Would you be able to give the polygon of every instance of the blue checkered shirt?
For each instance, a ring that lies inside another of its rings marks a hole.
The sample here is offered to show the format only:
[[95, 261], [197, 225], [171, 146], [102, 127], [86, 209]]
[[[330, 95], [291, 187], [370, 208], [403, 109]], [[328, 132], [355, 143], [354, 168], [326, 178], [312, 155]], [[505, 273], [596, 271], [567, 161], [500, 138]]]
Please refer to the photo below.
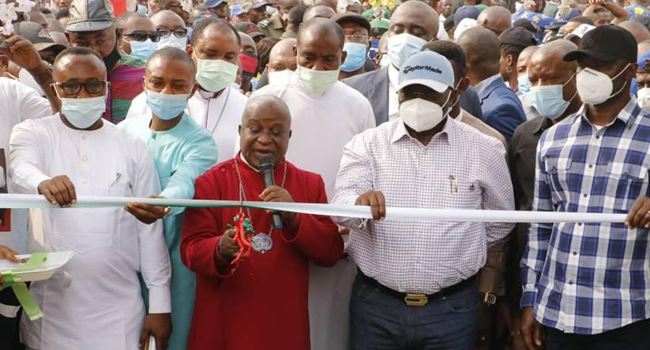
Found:
[[[596, 334], [622, 327], [633, 322], [650, 318], [650, 248], [648, 244], [649, 229], [628, 229], [623, 223], [607, 224], [558, 223], [554, 224], [531, 224], [528, 243], [522, 262], [523, 293], [521, 307], [534, 307], [535, 318], [544, 325], [567, 333]], [[546, 131], [541, 137], [537, 151], [534, 210], [567, 212], [627, 213], [638, 196], [649, 196], [648, 169], [650, 162], [650, 115], [644, 114], [633, 97], [611, 124], [600, 129], [591, 124], [584, 108]]]

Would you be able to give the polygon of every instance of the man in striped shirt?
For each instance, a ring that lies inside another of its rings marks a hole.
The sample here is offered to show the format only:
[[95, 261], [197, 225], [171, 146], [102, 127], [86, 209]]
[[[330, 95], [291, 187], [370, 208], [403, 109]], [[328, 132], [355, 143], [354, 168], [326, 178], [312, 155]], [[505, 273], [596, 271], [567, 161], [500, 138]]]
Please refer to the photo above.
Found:
[[648, 245], [648, 225], [650, 221], [650, 203], [648, 181], [648, 167], [650, 163], [650, 120], [637, 105], [636, 98], [630, 94], [630, 83], [635, 74], [637, 49], [634, 37], [623, 28], [603, 25], [585, 34], [578, 50], [570, 52], [564, 57], [565, 61], [577, 61], [579, 68], [577, 75], [577, 91], [585, 105], [577, 112], [546, 131], [541, 137], [537, 152], [534, 209], [542, 211], [575, 212], [628, 213], [626, 224], [540, 223], [531, 225], [528, 244], [522, 262], [523, 293], [521, 303], [523, 310], [522, 330], [529, 350], [542, 346], [542, 333], [547, 349], [649, 349], [647, 334], [650, 329], [650, 268], [650, 249]]

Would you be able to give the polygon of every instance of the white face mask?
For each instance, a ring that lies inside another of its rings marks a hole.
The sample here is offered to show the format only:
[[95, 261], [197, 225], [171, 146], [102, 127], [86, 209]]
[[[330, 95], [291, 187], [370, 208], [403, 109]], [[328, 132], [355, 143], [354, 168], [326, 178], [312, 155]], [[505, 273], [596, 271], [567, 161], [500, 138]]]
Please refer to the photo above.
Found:
[[646, 112], [650, 112], [650, 87], [646, 87], [638, 90], [637, 94], [638, 98], [638, 105]]
[[611, 78], [606, 74], [590, 68], [584, 68], [577, 73], [577, 90], [580, 97], [583, 102], [589, 105], [598, 105], [603, 103], [614, 96], [618, 95], [627, 86], [627, 81], [617, 92], [613, 93], [613, 81], [621, 75], [629, 66], [629, 64], [615, 76]]
[[272, 85], [280, 85], [285, 86], [289, 84], [290, 80], [294, 73], [294, 71], [288, 70], [282, 70], [280, 71], [269, 71], [268, 75], [269, 79], [269, 84]]
[[313, 93], [317, 95], [322, 95], [333, 85], [338, 81], [339, 70], [320, 71], [303, 67], [298, 64], [297, 69], [298, 76], [305, 88]]
[[157, 50], [167, 47], [174, 47], [179, 49], [185, 51], [187, 46], [187, 38], [186, 36], [179, 38], [172, 33], [166, 37], [161, 37], [157, 44]]
[[98, 121], [106, 109], [106, 96], [104, 96], [81, 98], [60, 98], [62, 104], [61, 108], [61, 112], [66, 119], [74, 126], [79, 129], [88, 129]]
[[[415, 131], [420, 132], [432, 129], [443, 121], [446, 115], [443, 111], [443, 106], [446, 105], [447, 101], [441, 106], [435, 103], [419, 98], [415, 98], [401, 103], [399, 107], [399, 113], [400, 117], [404, 123], [406, 125]], [[449, 92], [447, 99], [448, 101], [450, 94]]]
[[203, 89], [210, 92], [215, 92], [220, 91], [235, 81], [237, 76], [238, 66], [220, 59], [213, 60], [209, 59], [199, 59], [195, 56], [197, 63], [197, 67], [196, 80]]
[[426, 40], [407, 33], [400, 33], [402, 34], [393, 35], [389, 37], [387, 45], [387, 56], [389, 56], [392, 64], [397, 68], [399, 68], [401, 64], [414, 55], [420, 52], [422, 48], [427, 42]]

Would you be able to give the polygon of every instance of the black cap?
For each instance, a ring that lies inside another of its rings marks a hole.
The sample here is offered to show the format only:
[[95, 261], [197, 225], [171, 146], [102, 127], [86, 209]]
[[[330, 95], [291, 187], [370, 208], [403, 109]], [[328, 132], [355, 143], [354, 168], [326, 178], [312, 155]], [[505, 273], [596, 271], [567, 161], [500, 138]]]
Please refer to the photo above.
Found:
[[353, 22], [367, 29], [368, 33], [372, 32], [371, 31], [371, 25], [369, 21], [364, 17], [360, 15], [353, 13], [347, 13], [338, 16], [334, 18], [335, 22], [341, 25], [346, 22]]
[[33, 22], [19, 22], [14, 25], [15, 32], [19, 35], [30, 41], [38, 51], [44, 50], [53, 47], [62, 50], [66, 47], [62, 45], [55, 42], [47, 31], [39, 23]]
[[611, 62], [618, 60], [622, 60], [629, 63], [636, 63], [637, 59], [637, 43], [633, 35], [628, 31], [616, 25], [604, 25], [591, 30], [584, 35], [577, 50], [570, 52], [564, 56], [564, 61], [573, 61], [585, 56], [591, 57], [600, 61]]
[[537, 30], [533, 24], [528, 20], [524, 18], [520, 18], [522, 19], [517, 20], [513, 23], [513, 27], [521, 27], [531, 32], [531, 33], [535, 33], [538, 31]]
[[519, 46], [524, 48], [530, 46], [535, 46], [537, 43], [535, 38], [533, 34], [527, 30], [521, 27], [513, 27], [506, 30], [499, 36], [499, 40], [500, 44], [512, 45]]

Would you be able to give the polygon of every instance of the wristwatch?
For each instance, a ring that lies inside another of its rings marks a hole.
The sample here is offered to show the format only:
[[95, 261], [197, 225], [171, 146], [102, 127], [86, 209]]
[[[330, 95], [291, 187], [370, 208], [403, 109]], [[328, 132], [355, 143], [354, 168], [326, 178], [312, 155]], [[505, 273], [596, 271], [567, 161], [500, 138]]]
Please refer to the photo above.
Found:
[[485, 292], [487, 293], [483, 293], [483, 300], [482, 298], [483, 303], [489, 306], [496, 304], [497, 299], [496, 295], [490, 292]]

